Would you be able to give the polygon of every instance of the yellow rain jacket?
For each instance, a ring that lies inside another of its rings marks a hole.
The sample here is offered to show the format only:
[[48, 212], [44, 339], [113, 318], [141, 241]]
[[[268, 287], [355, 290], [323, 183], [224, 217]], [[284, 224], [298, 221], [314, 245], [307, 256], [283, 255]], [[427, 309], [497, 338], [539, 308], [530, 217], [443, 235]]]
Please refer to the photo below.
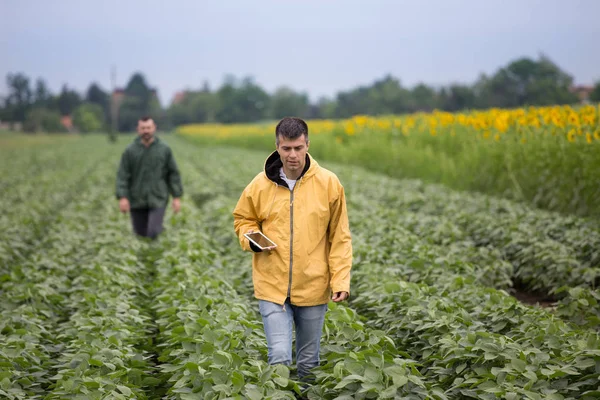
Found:
[[[328, 303], [332, 292], [350, 291], [352, 256], [351, 234], [349, 228], [344, 189], [335, 174], [321, 167], [310, 155], [306, 154], [306, 163], [303, 173], [298, 179], [292, 191], [280, 176], [282, 162], [278, 153], [274, 152], [266, 159], [264, 172], [259, 173], [244, 190], [233, 212], [235, 231], [244, 250], [253, 252], [253, 278], [255, 298], [281, 304], [289, 297], [291, 304], [299, 306], [310, 306]], [[272, 252], [263, 252], [251, 245], [244, 234], [251, 230], [260, 231], [278, 245]]]

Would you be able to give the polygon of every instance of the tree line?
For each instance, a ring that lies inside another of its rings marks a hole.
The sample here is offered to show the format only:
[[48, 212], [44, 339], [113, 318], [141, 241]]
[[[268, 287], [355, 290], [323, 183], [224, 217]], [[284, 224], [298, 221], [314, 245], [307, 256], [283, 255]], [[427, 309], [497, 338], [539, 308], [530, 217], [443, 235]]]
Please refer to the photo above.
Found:
[[[290, 115], [308, 118], [344, 118], [359, 114], [378, 115], [438, 110], [455, 111], [495, 107], [510, 108], [532, 105], [573, 104], [580, 100], [572, 90], [573, 78], [547, 57], [541, 56], [537, 59], [523, 58], [510, 62], [489, 76], [483, 74], [472, 84], [451, 84], [438, 88], [422, 83], [410, 88], [403, 86], [398, 78], [388, 75], [370, 84], [339, 92], [331, 98], [324, 97], [312, 103], [307, 93], [296, 91], [284, 85], [270, 94], [250, 77], [239, 79], [229, 75], [217, 89], [212, 90], [206, 82], [200, 89], [181, 92], [167, 108], [161, 107], [156, 92], [141, 73], [134, 73], [123, 90], [110, 94], [93, 82], [82, 95], [64, 84], [59, 94], [52, 94], [45, 81], [39, 77], [34, 83], [23, 73], [9, 73], [6, 78], [8, 93], [0, 102], [0, 121], [20, 124], [25, 131], [32, 132], [40, 131], [59, 132], [67, 129], [63, 117], [69, 117], [74, 129], [81, 132], [105, 131], [113, 127], [120, 132], [133, 131], [140, 115], [151, 114], [164, 130], [181, 124], [210, 122], [229, 123], [254, 122], [281, 118]], [[600, 82], [597, 82], [589, 100], [600, 102]]]
[[[114, 114], [115, 130], [124, 132], [133, 130], [140, 115], [145, 114], [151, 114], [162, 115], [162, 109], [154, 91], [148, 86], [142, 74], [137, 73], [132, 76], [119, 97], [119, 106], [116, 114], [112, 113], [111, 94], [102, 89], [97, 83], [92, 83], [83, 95], [64, 84], [59, 94], [54, 94], [50, 91], [46, 82], [41, 78], [36, 79], [34, 83], [24, 73], [9, 73], [6, 78], [6, 82], [8, 89], [8, 95], [3, 98], [0, 104], [0, 121], [12, 124], [20, 124], [25, 132], [62, 132], [68, 130], [72, 124], [73, 129], [84, 133], [105, 131], [111, 129]], [[69, 122], [65, 123], [64, 117], [68, 117]]]

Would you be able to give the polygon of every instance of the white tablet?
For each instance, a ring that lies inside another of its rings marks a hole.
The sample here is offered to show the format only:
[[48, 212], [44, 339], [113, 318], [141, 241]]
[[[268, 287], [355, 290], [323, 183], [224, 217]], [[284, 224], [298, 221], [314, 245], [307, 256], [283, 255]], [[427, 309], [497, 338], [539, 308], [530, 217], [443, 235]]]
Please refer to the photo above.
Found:
[[276, 247], [277, 245], [267, 237], [259, 231], [256, 232], [243, 234], [245, 237], [257, 247], [262, 250], [269, 247]]

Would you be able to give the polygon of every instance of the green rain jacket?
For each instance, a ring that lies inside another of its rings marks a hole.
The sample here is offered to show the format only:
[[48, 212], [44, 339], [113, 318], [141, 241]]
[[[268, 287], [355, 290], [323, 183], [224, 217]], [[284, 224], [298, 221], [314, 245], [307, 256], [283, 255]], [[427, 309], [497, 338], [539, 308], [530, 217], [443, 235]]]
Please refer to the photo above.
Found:
[[119, 200], [124, 197], [129, 200], [131, 209], [159, 208], [167, 206], [169, 195], [175, 198], [182, 197], [183, 191], [180, 174], [170, 147], [156, 136], [149, 147], [144, 146], [139, 136], [126, 149], [122, 155], [117, 176], [116, 191], [116, 196]]

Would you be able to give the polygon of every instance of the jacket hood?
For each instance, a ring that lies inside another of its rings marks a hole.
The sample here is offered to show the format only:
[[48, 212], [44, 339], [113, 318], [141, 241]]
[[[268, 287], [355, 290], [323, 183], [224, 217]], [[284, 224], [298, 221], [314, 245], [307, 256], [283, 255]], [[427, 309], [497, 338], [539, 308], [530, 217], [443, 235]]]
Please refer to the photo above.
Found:
[[[287, 187], [287, 183], [280, 177], [280, 170], [283, 165], [283, 163], [278, 152], [274, 151], [267, 159], [264, 166], [264, 171], [268, 179], [282, 186]], [[307, 152], [306, 157], [305, 166], [299, 179], [305, 176], [308, 177], [314, 174], [318, 168], [318, 164]]]

